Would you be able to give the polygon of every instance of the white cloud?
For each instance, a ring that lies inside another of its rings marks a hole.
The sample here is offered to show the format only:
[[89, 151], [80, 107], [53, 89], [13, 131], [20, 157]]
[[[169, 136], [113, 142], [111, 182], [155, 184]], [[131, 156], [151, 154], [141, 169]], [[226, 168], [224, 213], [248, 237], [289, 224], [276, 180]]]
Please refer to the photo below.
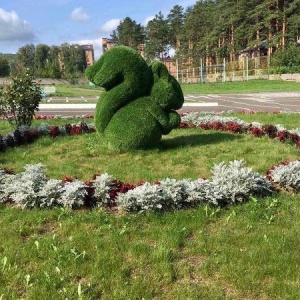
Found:
[[81, 45], [88, 44], [92, 44], [94, 49], [94, 52], [95, 60], [99, 59], [99, 57], [103, 54], [102, 47], [102, 39], [100, 38], [98, 39], [93, 39], [79, 40], [70, 42], [70, 44], [77, 44]]
[[35, 37], [35, 33], [34, 32], [27, 21], [23, 20], [21, 20], [15, 11], [8, 12], [1, 8], [0, 9], [0, 28], [4, 28], [6, 30], [1, 30], [0, 33], [0, 41], [10, 42], [15, 41], [25, 41], [23, 42], [33, 41]]
[[83, 8], [79, 7], [75, 8], [72, 12], [70, 18], [72, 18], [70, 19], [76, 22], [88, 22], [90, 20], [90, 16], [85, 12]]
[[98, 30], [99, 33], [103, 33], [108, 34], [110, 33], [117, 28], [120, 23], [121, 19], [112, 19], [108, 21]]
[[149, 16], [145, 18], [143, 24], [145, 26], [147, 26], [148, 22], [155, 18], [155, 16]]

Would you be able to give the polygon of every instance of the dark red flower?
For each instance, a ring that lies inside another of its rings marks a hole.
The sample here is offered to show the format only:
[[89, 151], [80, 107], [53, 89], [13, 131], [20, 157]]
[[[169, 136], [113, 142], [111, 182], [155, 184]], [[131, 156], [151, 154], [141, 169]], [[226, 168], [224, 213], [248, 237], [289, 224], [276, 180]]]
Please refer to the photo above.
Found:
[[274, 139], [277, 135], [277, 130], [276, 126], [272, 125], [264, 125], [263, 128], [264, 132], [270, 137], [268, 138]]
[[180, 121], [179, 128], [188, 128], [189, 126], [187, 122], [182, 121], [181, 123]]
[[250, 126], [248, 130], [250, 130], [248, 131], [256, 137], [260, 137], [264, 135], [265, 133], [263, 129], [262, 128], [254, 127]]
[[54, 125], [53, 124], [50, 128], [49, 135], [54, 138], [58, 136], [60, 134], [60, 130], [58, 126]]
[[224, 124], [224, 128], [227, 132], [228, 131], [236, 133], [241, 133], [242, 131], [242, 126], [239, 124], [235, 122], [229, 121]]
[[82, 128], [76, 125], [73, 125], [70, 132], [70, 135], [77, 135], [82, 133]]
[[210, 129], [217, 130], [223, 129], [223, 125], [222, 123], [218, 121], [213, 121], [215, 122], [210, 123], [210, 126], [209, 124]]
[[72, 176], [66, 176], [62, 179], [62, 183], [64, 184], [68, 182], [74, 182], [76, 178], [75, 178]]

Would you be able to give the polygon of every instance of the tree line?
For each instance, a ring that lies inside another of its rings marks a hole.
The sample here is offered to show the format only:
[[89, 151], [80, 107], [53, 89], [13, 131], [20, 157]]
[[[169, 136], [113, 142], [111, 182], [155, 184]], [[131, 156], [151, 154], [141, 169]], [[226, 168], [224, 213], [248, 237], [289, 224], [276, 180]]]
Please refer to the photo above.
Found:
[[18, 51], [14, 57], [0, 54], [0, 76], [8, 76], [9, 74], [13, 75], [18, 73], [24, 69], [28, 70], [33, 76], [43, 78], [64, 78], [73, 81], [82, 76], [87, 66], [85, 51], [80, 45], [64, 43], [59, 46], [49, 46], [45, 44], [39, 44], [36, 46], [33, 44], [28, 44], [19, 48]]
[[128, 17], [121, 21], [118, 27], [111, 34], [112, 42], [117, 45], [126, 45], [141, 51], [142, 44], [145, 57], [149, 60], [156, 58], [162, 59], [168, 56], [171, 48], [175, 49], [175, 56], [183, 63], [198, 66], [201, 58], [207, 64], [215, 64], [222, 60], [233, 61], [237, 59], [239, 51], [248, 47], [253, 48], [258, 47], [263, 44], [267, 49], [267, 55], [271, 56], [276, 49], [285, 49], [296, 44], [299, 39], [300, 31], [300, 0], [267, 0], [263, 1], [253, 0], [198, 0], [194, 5], [185, 9], [179, 5], [175, 5], [166, 16], [159, 12], [145, 27]]
[[[116, 29], [110, 34], [113, 44], [129, 46], [141, 52], [148, 61], [168, 58], [171, 50], [175, 52], [175, 58], [184, 66], [198, 67], [201, 59], [206, 65], [217, 64], [225, 58], [227, 62], [236, 61], [240, 50], [248, 48], [258, 48], [262, 45], [267, 48], [267, 55], [272, 56], [273, 66], [278, 67], [283, 65], [288, 67], [300, 65], [300, 48], [295, 47], [300, 38], [300, 0], [198, 0], [195, 4], [185, 9], [179, 5], [175, 5], [165, 17], [160, 11], [155, 16], [145, 27], [128, 17], [122, 20]], [[0, 55], [0, 76], [5, 76], [10, 70], [12, 74], [20, 68], [28, 68], [37, 77], [63, 78], [70, 79], [80, 77], [87, 66], [84, 50], [78, 45], [72, 45], [65, 43], [60, 46], [50, 46], [43, 44], [35, 46], [31, 44], [21, 47], [16, 55], [16, 59], [12, 62]]]

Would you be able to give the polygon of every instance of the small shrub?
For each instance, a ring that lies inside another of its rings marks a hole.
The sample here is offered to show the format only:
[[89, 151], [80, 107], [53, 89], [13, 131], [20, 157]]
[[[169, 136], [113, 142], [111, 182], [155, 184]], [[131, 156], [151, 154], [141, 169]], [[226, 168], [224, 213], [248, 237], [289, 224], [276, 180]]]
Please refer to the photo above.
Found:
[[111, 201], [110, 194], [110, 192], [114, 183], [112, 176], [111, 176], [106, 173], [101, 175], [97, 176], [93, 182], [94, 192], [94, 197], [96, 205], [99, 206], [109, 205]]
[[258, 173], [252, 171], [252, 168], [246, 167], [243, 165], [245, 164], [243, 160], [238, 161], [232, 161], [227, 165], [224, 163], [217, 164], [213, 166], [212, 172], [213, 174], [211, 180], [212, 185], [215, 187], [215, 196], [219, 204], [225, 201], [225, 202], [232, 203], [245, 201], [250, 195], [256, 195], [263, 196], [271, 192], [271, 186], [267, 179], [263, 177]]
[[59, 200], [61, 197], [64, 191], [62, 183], [60, 180], [53, 179], [49, 179], [45, 184], [40, 190], [37, 195], [39, 199], [38, 204], [38, 206], [42, 208], [43, 207], [48, 208], [53, 207], [59, 205], [60, 201]]
[[18, 206], [24, 208], [32, 208], [39, 205], [39, 197], [38, 193], [46, 183], [47, 181], [46, 177], [44, 173], [45, 169], [43, 165], [39, 164], [35, 165], [26, 165], [24, 172], [19, 173], [15, 175], [6, 176], [0, 201], [5, 202], [10, 200], [14, 202]]
[[26, 126], [30, 126], [32, 122], [34, 113], [38, 108], [40, 102], [42, 98], [40, 85], [33, 81], [33, 77], [28, 73], [21, 73], [21, 74], [13, 78], [11, 83], [5, 86], [0, 94], [0, 113], [4, 115], [6, 119], [11, 125], [15, 129], [23, 125]]
[[60, 198], [59, 199], [59, 204], [65, 207], [70, 208], [78, 208], [84, 205], [85, 198], [87, 195], [86, 186], [81, 182], [77, 180], [74, 181], [65, 183], [63, 188], [63, 192]]
[[162, 188], [158, 185], [152, 185], [147, 182], [146, 183], [133, 189], [128, 191], [128, 192], [123, 194], [119, 194], [116, 201], [118, 206], [123, 209], [129, 211], [146, 211], [148, 210], [157, 211], [161, 210], [165, 208], [165, 206], [169, 206], [169, 199], [165, 199], [164, 194]]
[[295, 192], [300, 192], [300, 161], [298, 160], [296, 161], [289, 162], [283, 163], [281, 163], [277, 166], [270, 168], [267, 173], [270, 180], [277, 184], [282, 188], [288, 190], [297, 191]]

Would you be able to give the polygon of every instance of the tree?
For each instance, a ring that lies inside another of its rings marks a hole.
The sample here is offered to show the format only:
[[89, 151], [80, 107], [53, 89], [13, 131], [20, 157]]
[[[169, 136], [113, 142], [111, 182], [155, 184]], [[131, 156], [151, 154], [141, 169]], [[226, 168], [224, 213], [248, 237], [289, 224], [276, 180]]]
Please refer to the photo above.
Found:
[[45, 69], [45, 67], [48, 61], [49, 61], [49, 56], [50, 48], [48, 45], [42, 44], [40, 44], [36, 46], [34, 59], [35, 75], [41, 77], [47, 77], [48, 75]]
[[61, 78], [62, 74], [59, 63], [59, 59], [60, 47], [58, 46], [51, 46], [49, 50], [49, 59], [46, 64], [45, 67], [47, 75], [47, 77], [54, 78]]
[[146, 58], [152, 60], [150, 59], [158, 58], [162, 59], [167, 56], [170, 48], [169, 29], [168, 25], [168, 21], [165, 19], [163, 14], [160, 11], [153, 19], [149, 21], [146, 27], [146, 37], [145, 50]]
[[183, 37], [182, 44], [180, 47], [180, 52], [187, 51], [187, 61], [184, 63], [195, 66], [199, 66], [200, 62], [200, 59], [204, 58], [208, 62], [211, 58], [211, 49], [213, 49], [213, 42], [212, 35], [213, 29], [215, 25], [215, 21], [212, 14], [216, 7], [215, 1], [198, 1], [194, 6], [189, 8], [186, 13], [183, 30]]
[[140, 46], [144, 43], [145, 38], [144, 27], [140, 24], [138, 24], [130, 18], [126, 17], [123, 21], [121, 21], [116, 30], [113, 31], [111, 35], [112, 40], [114, 44], [128, 46], [136, 50], [140, 50]]
[[34, 44], [27, 44], [26, 46], [20, 47], [17, 53], [17, 64], [21, 67], [30, 70], [32, 73], [34, 70], [34, 64], [35, 52], [35, 48]]
[[59, 58], [61, 65], [63, 69], [63, 73], [65, 78], [69, 79], [72, 84], [76, 83], [78, 79], [84, 72], [87, 66], [84, 49], [79, 45], [65, 43], [61, 45], [59, 54]]
[[169, 25], [169, 31], [170, 45], [177, 51], [180, 45], [180, 39], [184, 22], [184, 10], [183, 6], [175, 5], [171, 10], [167, 17], [168, 27]]
[[9, 63], [7, 59], [2, 57], [1, 55], [0, 57], [0, 77], [5, 77], [9, 75], [10, 73], [10, 67]]

